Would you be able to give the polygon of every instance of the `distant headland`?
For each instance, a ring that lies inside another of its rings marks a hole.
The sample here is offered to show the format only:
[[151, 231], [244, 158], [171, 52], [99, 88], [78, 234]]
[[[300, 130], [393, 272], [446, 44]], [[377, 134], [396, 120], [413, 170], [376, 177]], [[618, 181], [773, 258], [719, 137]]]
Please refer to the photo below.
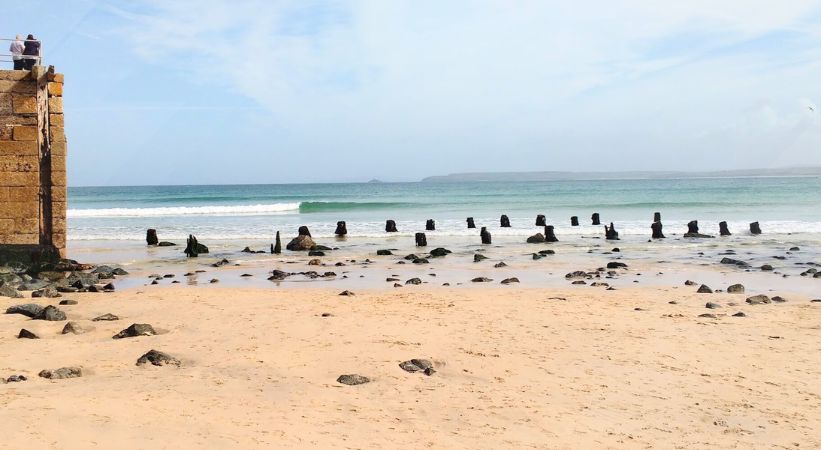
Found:
[[679, 171], [631, 171], [609, 172], [575, 172], [553, 171], [527, 172], [484, 172], [462, 173], [426, 177], [420, 182], [483, 182], [506, 181], [544, 181], [567, 180], [608, 180], [641, 179], [694, 178], [767, 177], [794, 176], [821, 176], [821, 167], [817, 166], [807, 167], [777, 168], [767, 169], [749, 169], [695, 172]]

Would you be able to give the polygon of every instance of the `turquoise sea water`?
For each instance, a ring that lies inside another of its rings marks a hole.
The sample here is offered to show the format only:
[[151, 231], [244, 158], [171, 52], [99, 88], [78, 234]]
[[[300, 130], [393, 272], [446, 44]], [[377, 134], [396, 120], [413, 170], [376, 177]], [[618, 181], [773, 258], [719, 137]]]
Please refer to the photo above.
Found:
[[[308, 225], [315, 236], [332, 236], [337, 220], [345, 220], [350, 236], [384, 236], [385, 219], [395, 219], [402, 235], [423, 231], [426, 219], [435, 219], [439, 235], [472, 235], [478, 231], [465, 229], [465, 217], [474, 216], [477, 226], [488, 226], [498, 235], [526, 235], [534, 233], [535, 216], [543, 213], [561, 236], [590, 232], [590, 215], [599, 212], [603, 223], [613, 221], [622, 235], [648, 235], [654, 212], [661, 212], [666, 232], [684, 232], [688, 220], [698, 220], [703, 232], [717, 234], [719, 221], [726, 220], [735, 233], [747, 232], [749, 222], [758, 221], [766, 234], [821, 233], [821, 177], [751, 178], [521, 182], [306, 184], [276, 185], [97, 187], [69, 187], [69, 240], [143, 240], [146, 228], [156, 228], [162, 239], [180, 239], [192, 233], [203, 239], [269, 239], [276, 230], [292, 232], [300, 225]], [[501, 213], [511, 218], [512, 228], [498, 228]], [[570, 227], [570, 218], [578, 215], [582, 227]]]

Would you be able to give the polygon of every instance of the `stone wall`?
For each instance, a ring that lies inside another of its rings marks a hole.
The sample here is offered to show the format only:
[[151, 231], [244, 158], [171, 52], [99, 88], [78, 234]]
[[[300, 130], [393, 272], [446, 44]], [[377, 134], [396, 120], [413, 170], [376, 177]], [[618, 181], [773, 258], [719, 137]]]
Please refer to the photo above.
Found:
[[25, 262], [64, 257], [66, 244], [66, 143], [62, 102], [63, 86], [63, 75], [54, 73], [53, 67], [36, 67], [31, 71], [0, 71], [0, 263], [18, 260]]

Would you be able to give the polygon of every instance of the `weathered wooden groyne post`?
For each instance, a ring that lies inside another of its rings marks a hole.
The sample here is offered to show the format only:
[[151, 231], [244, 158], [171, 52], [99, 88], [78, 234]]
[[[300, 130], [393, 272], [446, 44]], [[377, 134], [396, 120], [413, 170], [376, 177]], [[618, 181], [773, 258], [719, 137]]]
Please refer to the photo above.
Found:
[[275, 239], [275, 243], [273, 247], [272, 248], [272, 253], [275, 254], [281, 254], [282, 250], [281, 240], [280, 235], [280, 231], [276, 231]]
[[480, 235], [482, 244], [491, 244], [491, 234], [488, 232], [486, 227], [482, 227], [480, 231]]
[[398, 232], [395, 221], [393, 220], [387, 220], [386, 223], [385, 231], [388, 232]]
[[416, 246], [420, 247], [424, 247], [427, 246], [426, 236], [425, 233], [419, 232], [415, 234], [415, 242]]
[[503, 227], [511, 227], [509, 219], [507, 215], [502, 215], [500, 218], [500, 226]]
[[558, 242], [558, 240], [556, 236], [555, 235], [554, 226], [552, 225], [546, 225], [545, 228], [545, 241], [548, 242]]
[[758, 222], [757, 221], [749, 224], [749, 226], [751, 234], [755, 235], [762, 234], [762, 232]]
[[311, 234], [307, 226], [300, 226], [298, 229], [298, 235], [301, 236], [306, 236], [311, 237]]
[[467, 225], [467, 228], [470, 229], [476, 228], [473, 217], [467, 217], [466, 221]]
[[617, 231], [615, 229], [613, 222], [612, 223], [611, 221], [609, 229], [607, 225], [604, 225], [605, 231], [605, 236], [607, 240], [619, 240], [619, 235]]
[[148, 229], [146, 235], [146, 239], [147, 245], [152, 246], [156, 246], [159, 242], [157, 234], [156, 229]]
[[731, 233], [728, 228], [728, 225], [726, 221], [721, 221], [720, 223], [719, 221], [720, 236], [729, 236], [732, 234]]
[[544, 215], [539, 214], [536, 217], [535, 225], [538, 226], [546, 226], [546, 219]]
[[0, 263], [27, 263], [53, 261], [66, 255], [66, 151], [67, 147], [63, 111], [63, 75], [55, 72], [53, 67], [34, 66], [31, 70], [0, 70]]
[[663, 223], [659, 220], [651, 224], [652, 235], [652, 239], [661, 239], [665, 238], [665, 237], [662, 231], [663, 227], [662, 224]]
[[433, 219], [429, 219], [426, 221], [426, 225], [425, 227], [426, 231], [434, 231], [435, 229], [435, 222]]
[[577, 216], [571, 216], [570, 221], [571, 219], [571, 226], [579, 226], [579, 221]]
[[661, 216], [660, 212], [655, 212], [653, 222], [660, 222], [661, 220]]
[[346, 236], [347, 234], [346, 222], [344, 221], [338, 221], [337, 224], [336, 229], [334, 233], [337, 236]]
[[600, 225], [600, 217], [599, 213], [593, 213], [591, 217], [592, 225]]

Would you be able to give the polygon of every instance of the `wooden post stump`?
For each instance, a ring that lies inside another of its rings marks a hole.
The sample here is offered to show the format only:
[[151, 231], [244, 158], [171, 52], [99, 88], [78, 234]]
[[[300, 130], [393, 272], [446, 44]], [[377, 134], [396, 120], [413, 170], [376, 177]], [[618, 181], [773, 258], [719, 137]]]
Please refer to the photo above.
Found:
[[660, 222], [661, 220], [661, 216], [660, 212], [655, 212], [653, 221], [656, 222]]
[[311, 237], [311, 236], [310, 232], [307, 226], [300, 226], [298, 229], [298, 235], [301, 236], [306, 236]]
[[398, 232], [395, 221], [393, 220], [387, 220], [386, 223], [385, 231], [388, 232]]
[[435, 221], [432, 219], [428, 219], [426, 222], [426, 231], [434, 231], [435, 229]]
[[554, 230], [554, 226], [550, 225], [546, 225], [545, 228], [545, 241], [548, 242], [558, 242], [558, 240], [555, 234]]
[[468, 217], [466, 220], [468, 229], [476, 228], [473, 217]]
[[600, 217], [599, 213], [593, 213], [591, 217], [592, 225], [600, 225]]
[[758, 235], [762, 233], [761, 228], [760, 230], [759, 222], [755, 221], [757, 222], [750, 223], [749, 227], [750, 229], [751, 234], [756, 235]]
[[536, 216], [536, 221], [535, 225], [538, 226], [546, 226], [546, 220], [545, 216], [540, 214]]
[[488, 232], [486, 227], [482, 227], [480, 233], [481, 240], [482, 244], [491, 244], [491, 234]]
[[420, 247], [424, 247], [427, 246], [426, 236], [425, 233], [420, 232], [415, 234], [415, 240], [416, 246]]
[[728, 226], [726, 221], [722, 221], [719, 223], [720, 235], [723, 236], [730, 236], [731, 232], [729, 231]]
[[511, 227], [509, 219], [506, 215], [502, 215], [500, 219], [500, 226], [503, 227]]
[[335, 235], [339, 236], [343, 236], [347, 235], [346, 221], [337, 221], [337, 226], [335, 231]]
[[609, 229], [607, 225], [605, 225], [605, 235], [607, 240], [619, 240], [619, 235], [617, 231], [616, 231], [613, 223], [611, 221]]
[[579, 226], [579, 221], [577, 216], [573, 216], [570, 218], [571, 222], [571, 226]]
[[275, 244], [273, 247], [272, 253], [276, 254], [280, 254], [282, 249], [281, 241], [280, 237], [280, 233], [278, 230], [276, 233], [275, 240]]
[[652, 239], [660, 239], [665, 238], [662, 231], [662, 225], [661, 221], [656, 221], [651, 225], [652, 235]]
[[148, 228], [146, 237], [147, 245], [152, 246], [156, 245], [159, 243], [157, 233], [155, 229], [149, 229]]

